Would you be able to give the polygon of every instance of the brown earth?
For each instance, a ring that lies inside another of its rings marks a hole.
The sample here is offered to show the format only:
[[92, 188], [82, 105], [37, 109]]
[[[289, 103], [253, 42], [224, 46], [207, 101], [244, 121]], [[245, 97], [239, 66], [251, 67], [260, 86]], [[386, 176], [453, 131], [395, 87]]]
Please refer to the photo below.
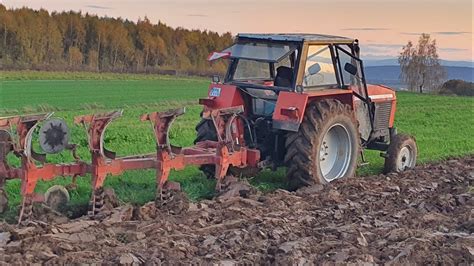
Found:
[[0, 224], [0, 264], [34, 263], [59, 264], [70, 263], [151, 264], [186, 264], [193, 263], [230, 265], [234, 263], [297, 264], [385, 263], [394, 264], [418, 263], [423, 264], [472, 264], [474, 260], [474, 155], [467, 158], [423, 166], [405, 173], [354, 178], [336, 182], [325, 187], [315, 186], [290, 193], [282, 190], [263, 195], [256, 194], [239, 183], [229, 189], [234, 193], [243, 197], [231, 197], [226, 194], [215, 200], [189, 204], [181, 194], [176, 194], [174, 199], [157, 208], [153, 202], [140, 207], [121, 206], [95, 220], [86, 217], [70, 221], [60, 218], [51, 219], [52, 215], [22, 227]]

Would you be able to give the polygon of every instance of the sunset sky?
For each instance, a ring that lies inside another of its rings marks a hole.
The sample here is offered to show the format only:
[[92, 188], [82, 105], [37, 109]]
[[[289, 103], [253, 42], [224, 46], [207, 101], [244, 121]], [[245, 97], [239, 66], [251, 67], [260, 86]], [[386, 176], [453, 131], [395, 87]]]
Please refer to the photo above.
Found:
[[228, 31], [234, 34], [240, 32], [291, 32], [322, 33], [359, 38], [364, 58], [387, 58], [396, 56], [409, 39], [415, 41], [422, 32], [429, 33], [438, 41], [440, 58], [451, 60], [473, 60], [473, 0], [370, 0], [356, 1], [324, 0], [167, 0], [88, 0], [84, 1], [50, 0], [0, 0], [8, 8], [25, 6], [36, 9], [43, 8], [52, 11], [74, 10], [112, 17], [121, 17], [135, 21], [146, 16], [154, 23], [161, 21], [173, 27], [182, 27], [190, 29], [206, 29], [222, 33]]

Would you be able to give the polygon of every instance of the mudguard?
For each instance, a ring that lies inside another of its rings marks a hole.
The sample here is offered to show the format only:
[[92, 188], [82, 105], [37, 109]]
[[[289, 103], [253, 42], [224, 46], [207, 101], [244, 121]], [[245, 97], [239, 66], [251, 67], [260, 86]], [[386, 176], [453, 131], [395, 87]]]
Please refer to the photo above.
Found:
[[278, 129], [290, 131], [297, 132], [302, 121], [304, 116], [305, 110], [308, 100], [308, 94], [303, 94], [291, 92], [280, 92], [273, 115], [273, 128]]

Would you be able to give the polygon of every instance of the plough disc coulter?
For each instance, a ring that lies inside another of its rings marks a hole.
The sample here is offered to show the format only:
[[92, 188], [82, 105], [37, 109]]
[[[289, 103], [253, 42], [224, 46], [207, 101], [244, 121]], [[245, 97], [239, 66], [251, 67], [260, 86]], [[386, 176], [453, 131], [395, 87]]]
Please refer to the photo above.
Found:
[[[171, 125], [177, 117], [185, 113], [185, 108], [176, 109], [163, 112], [155, 112], [142, 115], [140, 119], [151, 123], [156, 141], [156, 153], [123, 157], [117, 157], [115, 152], [108, 150], [104, 147], [104, 134], [109, 124], [122, 115], [122, 111], [116, 111], [108, 113], [79, 116], [74, 119], [74, 124], [84, 126], [88, 136], [88, 144], [91, 155], [91, 161], [87, 162], [78, 157], [76, 153], [77, 144], [69, 144], [69, 131], [65, 122], [58, 119], [52, 119], [53, 113], [0, 118], [0, 191], [8, 179], [21, 179], [22, 206], [20, 211], [19, 222], [31, 216], [31, 207], [34, 202], [45, 202], [45, 196], [35, 193], [37, 182], [41, 180], [45, 181], [54, 179], [58, 177], [72, 177], [73, 187], [77, 177], [90, 174], [92, 191], [90, 206], [90, 213], [95, 214], [100, 208], [100, 192], [107, 176], [119, 175], [128, 170], [147, 169], [156, 169], [157, 198], [161, 200], [166, 190], [180, 190], [179, 184], [169, 181], [168, 177], [172, 169], [179, 170], [189, 165], [215, 165], [215, 177], [217, 181], [216, 189], [220, 190], [222, 181], [226, 175], [230, 166], [243, 168], [249, 166], [256, 166], [261, 157], [258, 150], [240, 146], [235, 139], [232, 124], [243, 110], [243, 106], [233, 107], [209, 111], [204, 114], [215, 126], [218, 137], [217, 141], [206, 140], [184, 148], [171, 145], [169, 139], [169, 130]], [[67, 149], [75, 158], [74, 162], [55, 164], [45, 162], [48, 154], [57, 153]], [[39, 132], [39, 144], [45, 154], [34, 151], [33, 146], [33, 136], [35, 131]], [[12, 166], [6, 158], [11, 152], [22, 161], [19, 167]]]

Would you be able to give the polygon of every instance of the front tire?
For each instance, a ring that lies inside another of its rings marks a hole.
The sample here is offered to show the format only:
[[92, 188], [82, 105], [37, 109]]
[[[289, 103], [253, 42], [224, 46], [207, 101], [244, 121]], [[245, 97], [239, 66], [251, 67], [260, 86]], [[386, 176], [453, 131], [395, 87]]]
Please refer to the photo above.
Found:
[[306, 109], [305, 115], [298, 132], [290, 133], [287, 137], [285, 145], [287, 150], [285, 157], [285, 163], [287, 166], [287, 176], [289, 183], [289, 188], [293, 190], [303, 186], [315, 184], [326, 184], [337, 179], [354, 176], [357, 165], [357, 158], [359, 151], [359, 144], [360, 140], [357, 128], [357, 122], [354, 116], [352, 108], [348, 105], [342, 104], [339, 100], [330, 99], [320, 101], [310, 105]]
[[409, 169], [413, 169], [416, 165], [417, 155], [417, 148], [416, 143], [414, 138], [409, 135], [405, 134], [397, 134], [391, 139], [387, 153], [385, 158], [384, 173], [395, 172], [396, 173], [405, 171]]

